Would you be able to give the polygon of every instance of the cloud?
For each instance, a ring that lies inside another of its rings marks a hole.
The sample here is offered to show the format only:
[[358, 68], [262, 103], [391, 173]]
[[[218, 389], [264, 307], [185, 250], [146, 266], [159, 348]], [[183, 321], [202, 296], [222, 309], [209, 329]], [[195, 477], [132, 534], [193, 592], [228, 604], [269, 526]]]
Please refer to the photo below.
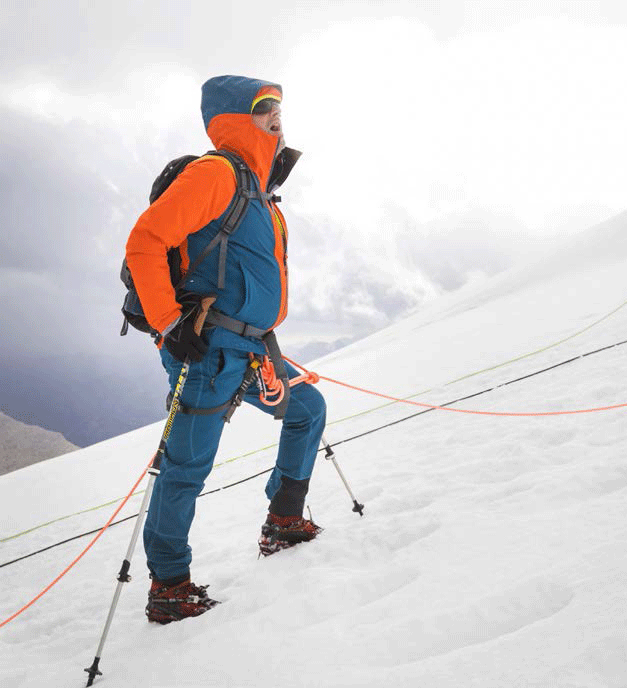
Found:
[[627, 156], [624, 122], [627, 118], [627, 94], [621, 86], [627, 67], [627, 28], [582, 24], [572, 20], [543, 18], [443, 39], [416, 19], [396, 17], [378, 21], [344, 21], [302, 43], [284, 70], [286, 126], [288, 137], [307, 151], [301, 172], [307, 189], [302, 193], [300, 211], [311, 214], [323, 201], [342, 222], [351, 223], [351, 231], [376, 232], [377, 211], [386, 199], [404, 207], [419, 221], [424, 222], [473, 206], [508, 208], [523, 223], [536, 230], [550, 231], [556, 208], [578, 204], [602, 204], [617, 212], [624, 206], [627, 170], [616, 162]]

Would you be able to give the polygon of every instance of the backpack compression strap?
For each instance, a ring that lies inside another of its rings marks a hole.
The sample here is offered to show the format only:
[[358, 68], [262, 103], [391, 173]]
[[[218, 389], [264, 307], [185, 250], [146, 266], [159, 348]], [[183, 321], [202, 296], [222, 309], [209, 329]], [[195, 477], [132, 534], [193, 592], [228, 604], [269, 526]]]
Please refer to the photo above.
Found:
[[189, 267], [185, 275], [174, 288], [178, 289], [190, 275], [219, 243], [220, 245], [217, 289], [223, 289], [225, 285], [225, 279], [228, 239], [239, 227], [248, 208], [249, 203], [251, 198], [260, 198], [264, 200], [272, 199], [272, 193], [258, 193], [253, 190], [252, 174], [244, 161], [237, 155], [229, 151], [210, 151], [207, 155], [215, 155], [223, 157], [230, 163], [235, 173], [236, 183], [236, 191], [218, 232], [216, 235]]

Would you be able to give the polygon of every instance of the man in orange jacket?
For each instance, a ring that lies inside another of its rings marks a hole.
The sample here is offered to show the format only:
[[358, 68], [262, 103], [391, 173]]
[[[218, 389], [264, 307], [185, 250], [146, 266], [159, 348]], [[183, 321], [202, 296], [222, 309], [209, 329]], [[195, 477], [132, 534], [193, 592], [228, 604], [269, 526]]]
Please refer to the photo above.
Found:
[[[231, 163], [224, 157], [204, 156], [188, 165], [169, 187], [140, 217], [127, 241], [126, 260], [149, 324], [161, 335], [160, 354], [173, 389], [185, 359], [191, 364], [181, 400], [183, 413], [177, 413], [154, 489], [144, 529], [144, 544], [152, 583], [146, 610], [149, 620], [164, 623], [203, 613], [216, 603], [206, 594], [206, 586], [193, 585], [190, 575], [191, 549], [187, 541], [197, 498], [213, 465], [223, 426], [223, 411], [241, 387], [252, 356], [267, 356], [266, 338], [287, 316], [287, 227], [272, 192], [286, 179], [301, 153], [285, 147], [281, 119], [282, 88], [277, 84], [236, 75], [212, 78], [203, 85], [201, 108], [205, 127], [217, 150], [234, 152], [251, 170], [254, 189], [247, 209], [236, 232], [229, 239], [227, 252], [211, 251], [185, 280], [185, 290], [198, 296], [215, 295], [210, 324], [199, 335], [194, 331], [193, 320], [176, 299], [167, 260], [168, 249], [178, 247], [184, 272], [215, 238], [236, 192], [236, 177]], [[324, 398], [309, 384], [294, 386], [285, 409], [276, 464], [265, 488], [270, 510], [259, 540], [260, 552], [265, 555], [315, 537], [320, 529], [311, 521], [303, 518], [304, 503], [326, 417]], [[242, 398], [269, 414], [273, 409], [262, 403], [253, 384]], [[286, 373], [293, 378], [298, 371], [285, 363]]]

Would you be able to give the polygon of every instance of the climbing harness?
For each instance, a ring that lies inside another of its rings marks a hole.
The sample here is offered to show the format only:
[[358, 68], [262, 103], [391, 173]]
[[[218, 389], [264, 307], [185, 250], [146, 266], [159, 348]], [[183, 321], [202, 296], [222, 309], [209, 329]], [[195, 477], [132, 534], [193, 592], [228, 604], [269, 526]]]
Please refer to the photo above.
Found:
[[[210, 308], [207, 315], [204, 327], [221, 327], [239, 335], [259, 339], [265, 346], [267, 355], [261, 357], [251, 354], [251, 361], [246, 370], [242, 383], [232, 398], [219, 406], [207, 408], [193, 408], [179, 402], [180, 413], [192, 415], [208, 415], [225, 411], [224, 420], [229, 423], [234, 412], [241, 404], [245, 394], [256, 377], [260, 391], [260, 399], [264, 404], [274, 407], [274, 418], [280, 420], [284, 418], [289, 402], [291, 387], [302, 382], [316, 383], [319, 379], [315, 374], [307, 372], [290, 380], [283, 361], [284, 360], [274, 330], [262, 330]], [[166, 407], [169, 411], [172, 397], [171, 391], [166, 400]]]
[[261, 363], [258, 357], [252, 356], [241, 384], [233, 398], [223, 418], [225, 422], [229, 423], [233, 414], [242, 403], [245, 395], [252, 382], [257, 376]]

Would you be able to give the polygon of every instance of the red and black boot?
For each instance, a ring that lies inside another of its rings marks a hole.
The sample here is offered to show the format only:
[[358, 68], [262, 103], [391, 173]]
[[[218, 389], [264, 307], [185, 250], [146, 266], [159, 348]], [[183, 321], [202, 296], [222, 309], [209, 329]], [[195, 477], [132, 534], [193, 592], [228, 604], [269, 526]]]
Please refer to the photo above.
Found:
[[261, 536], [258, 540], [260, 555], [268, 556], [280, 550], [289, 548], [299, 543], [313, 540], [323, 529], [312, 521], [299, 516], [280, 516], [269, 513], [266, 520], [261, 529]]
[[305, 500], [309, 485], [309, 479], [297, 480], [282, 475], [280, 486], [270, 503], [268, 516], [261, 529], [261, 536], [258, 542], [260, 551], [260, 555], [267, 556], [276, 552], [293, 546], [301, 542], [311, 541], [323, 530], [311, 520], [304, 519], [302, 516]]
[[208, 597], [206, 590], [208, 586], [195, 586], [189, 577], [182, 581], [176, 582], [168, 581], [162, 582], [153, 578], [148, 597], [148, 603], [145, 611], [149, 621], [164, 624], [190, 617], [198, 616], [220, 603]]

